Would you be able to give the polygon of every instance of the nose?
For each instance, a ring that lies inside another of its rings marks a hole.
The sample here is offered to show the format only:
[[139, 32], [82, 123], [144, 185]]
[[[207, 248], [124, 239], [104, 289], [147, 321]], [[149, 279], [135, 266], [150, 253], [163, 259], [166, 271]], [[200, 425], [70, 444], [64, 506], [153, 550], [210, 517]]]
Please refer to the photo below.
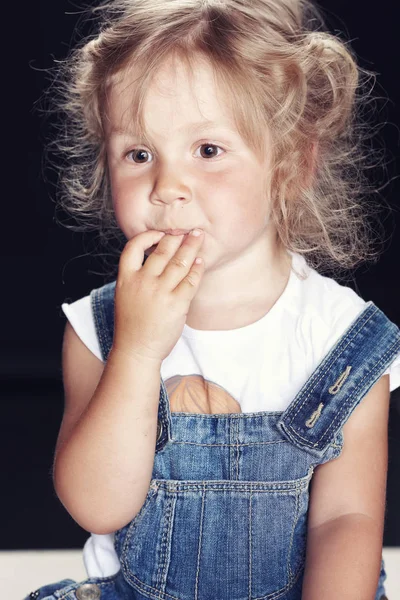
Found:
[[190, 188], [185, 183], [185, 177], [184, 172], [178, 170], [175, 163], [175, 166], [171, 165], [165, 165], [159, 168], [155, 183], [150, 199], [154, 204], [171, 204], [175, 202], [182, 203], [190, 202], [191, 196]]

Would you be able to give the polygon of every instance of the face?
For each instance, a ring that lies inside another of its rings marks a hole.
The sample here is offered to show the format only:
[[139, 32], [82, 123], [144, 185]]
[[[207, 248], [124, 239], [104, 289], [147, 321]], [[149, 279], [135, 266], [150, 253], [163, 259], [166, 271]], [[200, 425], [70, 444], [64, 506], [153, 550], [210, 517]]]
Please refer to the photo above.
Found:
[[126, 79], [113, 87], [109, 99], [107, 134], [107, 153], [113, 203], [118, 224], [128, 240], [145, 230], [190, 229], [200, 227], [206, 232], [200, 254], [204, 259], [206, 271], [254, 249], [261, 239], [272, 234], [269, 219], [269, 201], [265, 197], [266, 183], [269, 172], [268, 164], [262, 164], [239, 134], [230, 116], [224, 108], [224, 101], [215, 84], [212, 69], [203, 61], [198, 61], [192, 82], [189, 78], [183, 64], [176, 62], [165, 63], [147, 92], [144, 108], [144, 121], [150, 148], [130, 130], [130, 96], [129, 73]]

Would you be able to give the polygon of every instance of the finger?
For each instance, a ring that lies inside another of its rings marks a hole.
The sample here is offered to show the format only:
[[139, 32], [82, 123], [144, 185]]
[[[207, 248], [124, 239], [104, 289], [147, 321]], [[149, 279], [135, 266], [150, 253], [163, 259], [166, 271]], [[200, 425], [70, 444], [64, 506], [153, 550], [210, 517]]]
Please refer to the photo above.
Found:
[[205, 267], [204, 260], [200, 257], [196, 257], [188, 273], [174, 290], [174, 294], [181, 299], [190, 302], [193, 298], [197, 292], [202, 278], [204, 273]]
[[150, 248], [154, 245], [159, 243], [161, 239], [166, 235], [164, 233], [156, 230], [148, 230], [137, 235], [130, 239], [126, 244], [120, 257], [118, 270], [118, 274], [122, 273], [126, 271], [131, 272], [132, 270], [137, 271], [142, 267], [144, 259], [144, 253], [146, 249]]
[[153, 250], [146, 262], [143, 268], [153, 276], [159, 276], [163, 274], [167, 266], [179, 248], [183, 241], [185, 236], [183, 234], [178, 236], [166, 234]]
[[168, 289], [173, 290], [189, 272], [203, 242], [204, 234], [201, 230], [199, 236], [194, 236], [193, 231], [186, 235], [180, 246], [175, 253], [170, 259], [164, 271], [160, 277], [161, 281], [165, 284]]

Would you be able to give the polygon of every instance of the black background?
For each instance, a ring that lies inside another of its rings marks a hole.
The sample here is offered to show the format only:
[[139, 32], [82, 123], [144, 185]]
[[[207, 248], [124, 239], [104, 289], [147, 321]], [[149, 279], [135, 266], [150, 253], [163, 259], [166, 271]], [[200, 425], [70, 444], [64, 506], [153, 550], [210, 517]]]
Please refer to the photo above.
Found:
[[[1, 549], [81, 548], [89, 534], [75, 523], [56, 497], [51, 480], [52, 457], [63, 411], [63, 393], [61, 375], [61, 347], [65, 318], [61, 310], [61, 302], [77, 300], [105, 282], [102, 263], [88, 254], [93, 238], [92, 234], [73, 233], [55, 221], [54, 187], [55, 173], [43, 170], [43, 146], [49, 131], [49, 120], [37, 110], [37, 102], [48, 83], [47, 69], [64, 57], [79, 35], [73, 32], [82, 6], [65, 0], [41, 0], [28, 15], [28, 79], [19, 83], [22, 102], [26, 97], [29, 112], [28, 131], [23, 125], [23, 141], [28, 140], [29, 179], [27, 192], [14, 194], [24, 176], [24, 143], [20, 143], [11, 157], [12, 185], [5, 186], [6, 193], [2, 240], [5, 250], [1, 257], [1, 288], [2, 308], [0, 377], [4, 432], [3, 462], [5, 473], [2, 498], [4, 503]], [[319, 3], [325, 11], [328, 28], [350, 39], [361, 66], [377, 73], [376, 95], [383, 98], [378, 104], [378, 120], [383, 126], [375, 144], [387, 147], [387, 173], [376, 174], [380, 183], [389, 182], [380, 194], [394, 210], [384, 223], [387, 234], [386, 250], [378, 264], [357, 269], [352, 287], [366, 300], [373, 300], [396, 324], [400, 325], [399, 276], [400, 239], [399, 182], [396, 176], [399, 163], [399, 135], [400, 109], [398, 14], [394, 13], [395, 3], [388, 0], [370, 4], [359, 0], [346, 1], [332, 0]], [[392, 396], [389, 429], [389, 466], [384, 546], [400, 546], [400, 387]], [[87, 30], [81, 24], [80, 31], [84, 34]]]

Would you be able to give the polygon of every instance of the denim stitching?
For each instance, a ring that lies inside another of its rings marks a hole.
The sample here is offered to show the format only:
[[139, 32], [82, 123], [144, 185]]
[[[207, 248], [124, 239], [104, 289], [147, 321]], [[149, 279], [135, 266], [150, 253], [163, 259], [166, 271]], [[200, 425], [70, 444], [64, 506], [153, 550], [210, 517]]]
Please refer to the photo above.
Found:
[[[172, 532], [175, 510], [176, 498], [169, 495], [166, 500], [166, 508], [163, 515], [166, 522], [162, 534], [161, 540], [160, 563], [157, 576], [157, 580], [160, 581], [159, 587], [165, 587], [167, 578], [170, 554]], [[165, 592], [165, 589], [161, 591]]]
[[[225, 446], [229, 448], [229, 480], [235, 480], [234, 473], [235, 449], [234, 432], [234, 425], [235, 421], [231, 419], [226, 421], [226, 426], [228, 430], [229, 443]], [[226, 429], [225, 427], [224, 435], [226, 435]], [[218, 444], [214, 444], [214, 446], [219, 446]], [[204, 444], [199, 444], [200, 447]], [[187, 443], [191, 445], [191, 443]], [[194, 444], [197, 445], [197, 443]]]
[[115, 309], [115, 302], [114, 298], [115, 294], [115, 286], [112, 282], [106, 286], [106, 290], [113, 290], [113, 295], [111, 298], [111, 304], [113, 308], [112, 313], [113, 317], [113, 321], [112, 330], [107, 326], [106, 315], [106, 305], [103, 303], [104, 319], [106, 326], [106, 334], [107, 342], [106, 340], [107, 348], [107, 358], [110, 351], [112, 345], [113, 339], [114, 322], [115, 316], [114, 317]]
[[328, 390], [330, 394], [335, 395], [341, 388], [343, 384], [346, 380], [347, 379], [352, 368], [352, 366], [348, 365], [345, 370], [339, 377], [333, 386], [329, 387]]
[[107, 329], [104, 317], [103, 310], [103, 293], [101, 289], [96, 292], [95, 298], [95, 304], [97, 317], [97, 321], [99, 329], [100, 335], [100, 341], [102, 348], [102, 354], [105, 362], [107, 358], [107, 348], [106, 329]]
[[98, 291], [96, 290], [92, 290], [91, 295], [90, 293], [91, 299], [92, 310], [95, 326], [96, 332], [99, 342], [101, 352], [103, 361], [104, 361], [104, 354], [102, 344], [100, 339], [102, 334], [98, 319], [97, 295]]
[[195, 413], [189, 412], [173, 411], [170, 415], [176, 415], [198, 419], [202, 419], [205, 417], [208, 419], [220, 419], [231, 420], [235, 419], [239, 420], [241, 419], [245, 420], [250, 417], [255, 418], [261, 418], [277, 416], [281, 415], [285, 411], [260, 411], [241, 413]]
[[391, 354], [397, 345], [400, 350], [400, 342], [395, 341], [391, 347], [387, 350], [375, 366], [372, 371], [370, 370], [362, 379], [349, 397], [343, 399], [344, 404], [342, 408], [336, 415], [323, 434], [314, 444], [310, 444], [308, 439], [304, 437], [295, 429], [291, 426], [291, 430], [296, 433], [299, 438], [304, 441], [307, 446], [313, 448], [320, 444], [328, 434], [330, 430], [335, 424], [346, 412], [349, 405], [361, 387], [366, 378], [371, 376], [371, 372], [372, 373], [376, 372], [382, 363], [385, 362], [387, 356]]
[[[359, 383], [357, 387], [353, 391], [351, 396], [343, 399], [344, 404], [342, 410], [339, 411], [327, 428], [322, 436], [319, 441], [320, 443], [326, 437], [331, 429], [343, 415], [347, 413], [347, 408], [352, 405], [352, 401], [357, 394], [366, 378], [371, 376], [371, 373], [375, 374], [375, 373], [379, 368], [382, 363], [385, 362], [387, 355], [391, 354], [393, 348], [396, 344], [396, 341], [393, 346], [387, 350], [375, 366], [372, 371], [368, 372]], [[366, 394], [371, 389], [370, 387]], [[361, 398], [360, 402], [363, 400]], [[400, 342], [399, 347], [400, 349]]]
[[200, 568], [200, 563], [202, 543], [203, 524], [204, 518], [204, 511], [206, 492], [205, 485], [203, 485], [202, 496], [201, 514], [200, 518], [199, 537], [198, 551], [196, 571], [195, 588], [195, 600], [199, 599], [198, 598], [198, 587]]
[[177, 597], [172, 595], [167, 593], [168, 592], [158, 590], [154, 587], [141, 581], [139, 578], [128, 570], [125, 573], [127, 581], [130, 581], [136, 589], [147, 597], [152, 598], [156, 600], [164, 600], [165, 598], [169, 598], [172, 600], [181, 600]]
[[[357, 320], [353, 325], [348, 332], [348, 334], [341, 340], [333, 351], [331, 356], [324, 367], [318, 370], [314, 382], [310, 384], [310, 388], [307, 393], [306, 391], [299, 395], [297, 410], [295, 409], [292, 417], [289, 422], [290, 423], [294, 420], [298, 413], [302, 408], [312, 393], [323, 378], [334, 362], [338, 360], [350, 344], [360, 331], [373, 316], [377, 311], [377, 307], [374, 312], [369, 316], [368, 315], [369, 309], [365, 311], [365, 315], [357, 324]], [[302, 401], [300, 401], [302, 395], [306, 394]], [[364, 320], [368, 316], [368, 317], [364, 324]]]
[[293, 543], [294, 535], [295, 525], [297, 522], [299, 511], [299, 494], [296, 494], [295, 499], [295, 512], [293, 521], [288, 554], [287, 565], [287, 574], [288, 582], [290, 583], [291, 582], [293, 577], [292, 573], [291, 564], [291, 552]]
[[127, 546], [138, 524], [145, 513], [145, 509], [149, 504], [150, 500], [154, 497], [159, 488], [159, 483], [153, 478], [144, 502], [141, 508], [137, 514], [130, 523], [122, 546], [121, 555], [121, 562], [124, 561], [125, 563], [128, 552]]
[[236, 421], [236, 430], [235, 428], [236, 438], [235, 450], [236, 456], [236, 480], [239, 480], [239, 421]]
[[[229, 491], [244, 492], [249, 491], [256, 486], [255, 491], [260, 492], [266, 492], [295, 491], [299, 489], [305, 489], [308, 479], [308, 477], [297, 480], [293, 480], [293, 483], [267, 482], [250, 481], [246, 484], [235, 480], [231, 480], [230, 484], [227, 479], [219, 484], [206, 485], [206, 489], [216, 491], [220, 490], [225, 491]], [[202, 488], [202, 483], [206, 484], [209, 482], [205, 480], [206, 481], [202, 482], [184, 485], [178, 485], [175, 487], [160, 485], [160, 488], [170, 492], [175, 493], [182, 491], [200, 491]], [[297, 483], [298, 480], [302, 483]]]
[[[341, 356], [347, 347], [354, 338], [358, 331], [357, 331], [354, 336], [349, 339], [345, 347], [341, 349], [339, 354], [337, 357], [333, 356], [325, 367], [318, 372], [318, 376], [313, 386], [309, 391], [309, 392], [304, 399], [298, 406], [289, 422], [290, 424], [294, 419], [303, 406], [305, 402], [309, 397], [314, 390], [317, 385], [325, 374], [327, 369], [331, 366], [332, 362]], [[397, 343], [394, 342], [393, 346]], [[372, 314], [370, 318], [373, 316]], [[336, 350], [334, 353], [335, 354]]]
[[251, 485], [250, 489], [249, 504], [249, 558], [248, 565], [249, 581], [249, 585], [248, 590], [249, 594], [248, 598], [251, 600], [252, 594], [252, 497], [253, 491]]
[[320, 403], [316, 411], [313, 412], [311, 416], [305, 423], [306, 427], [311, 428], [313, 427], [321, 415], [322, 409], [324, 405], [323, 403]]
[[[371, 375], [371, 370], [363, 378], [358, 385], [348, 400], [344, 399], [344, 407], [343, 411], [339, 412], [332, 422], [328, 427], [325, 432], [320, 441], [322, 441], [326, 436], [331, 428], [339, 418], [341, 416], [341, 412], [345, 412], [345, 410], [350, 403], [352, 399], [360, 389], [364, 381]], [[400, 349], [400, 338], [397, 343], [396, 340], [393, 344], [385, 353], [375, 366], [372, 371], [375, 375], [375, 373], [378, 369], [382, 363], [386, 361], [386, 357], [391, 354], [394, 348]], [[373, 384], [366, 393], [371, 389], [374, 384]], [[361, 398], [360, 402], [363, 400]]]
[[134, 588], [144, 595], [149, 598], [153, 598], [155, 600], [164, 600], [168, 598], [172, 600], [179, 600], [181, 599], [166, 592], [161, 592], [152, 586], [144, 583], [140, 580], [134, 575], [128, 572], [127, 575], [128, 580], [133, 584]]
[[102, 356], [104, 363], [106, 360], [107, 353], [106, 350], [106, 341], [105, 336], [106, 326], [104, 322], [103, 316], [102, 303], [102, 293], [101, 288], [93, 290], [91, 294], [92, 300], [92, 306], [96, 328], [96, 332], [100, 343]]
[[295, 579], [291, 582], [290, 582], [280, 590], [277, 591], [267, 595], [260, 598], [254, 599], [257, 600], [278, 600], [282, 595], [287, 593], [293, 586], [297, 581], [302, 572], [302, 569], [300, 568]]
[[262, 492], [294, 492], [306, 489], [309, 481], [311, 479], [310, 472], [304, 477], [287, 482], [250, 481], [246, 483], [234, 480], [222, 480], [221, 483], [217, 483], [213, 480], [196, 481], [187, 483], [177, 482], [176, 484], [170, 483], [173, 480], [158, 480], [158, 488], [170, 492], [174, 493], [182, 491], [199, 491], [203, 489], [216, 491], [220, 490], [225, 491], [229, 490], [239, 492], [253, 491]]
[[[107, 359], [112, 343], [112, 335], [107, 323], [107, 317], [106, 319], [107, 310], [106, 306], [107, 304], [107, 300], [106, 296], [113, 286], [114, 285], [114, 289], [113, 294], [115, 294], [115, 285], [112, 282], [102, 287], [100, 292], [102, 301], [100, 307], [100, 317], [102, 321], [102, 326], [104, 333], [105, 359]], [[113, 304], [114, 300], [111, 297], [111, 303]]]
[[281, 589], [263, 596], [253, 599], [256, 600], [277, 600], [283, 595], [287, 593], [291, 589], [298, 579], [302, 572], [302, 569], [299, 569], [297, 575], [293, 581], [288, 583], [282, 588]]
[[224, 443], [214, 444], [210, 443], [190, 442], [185, 441], [173, 440], [172, 444], [173, 443], [179, 445], [190, 445], [203, 447], [234, 447], [238, 445], [241, 446], [248, 446], [267, 445], [282, 444], [286, 444], [291, 443], [286, 440], [278, 440], [273, 442], [267, 441], [248, 442], [232, 443]]
[[[357, 387], [353, 391], [351, 396], [343, 399], [344, 404], [340, 411], [336, 415], [327, 428], [321, 437], [314, 443], [310, 444], [308, 439], [303, 436], [295, 429], [292, 426], [291, 429], [307, 446], [314, 448], [319, 445], [327, 435], [329, 431], [334, 425], [341, 416], [347, 412], [347, 407], [351, 402], [361, 386], [366, 377], [372, 375], [370, 370], [367, 375], [362, 379]], [[390, 353], [392, 349], [389, 349], [381, 358], [379, 362], [375, 364], [374, 372], [385, 359], [386, 355]]]

